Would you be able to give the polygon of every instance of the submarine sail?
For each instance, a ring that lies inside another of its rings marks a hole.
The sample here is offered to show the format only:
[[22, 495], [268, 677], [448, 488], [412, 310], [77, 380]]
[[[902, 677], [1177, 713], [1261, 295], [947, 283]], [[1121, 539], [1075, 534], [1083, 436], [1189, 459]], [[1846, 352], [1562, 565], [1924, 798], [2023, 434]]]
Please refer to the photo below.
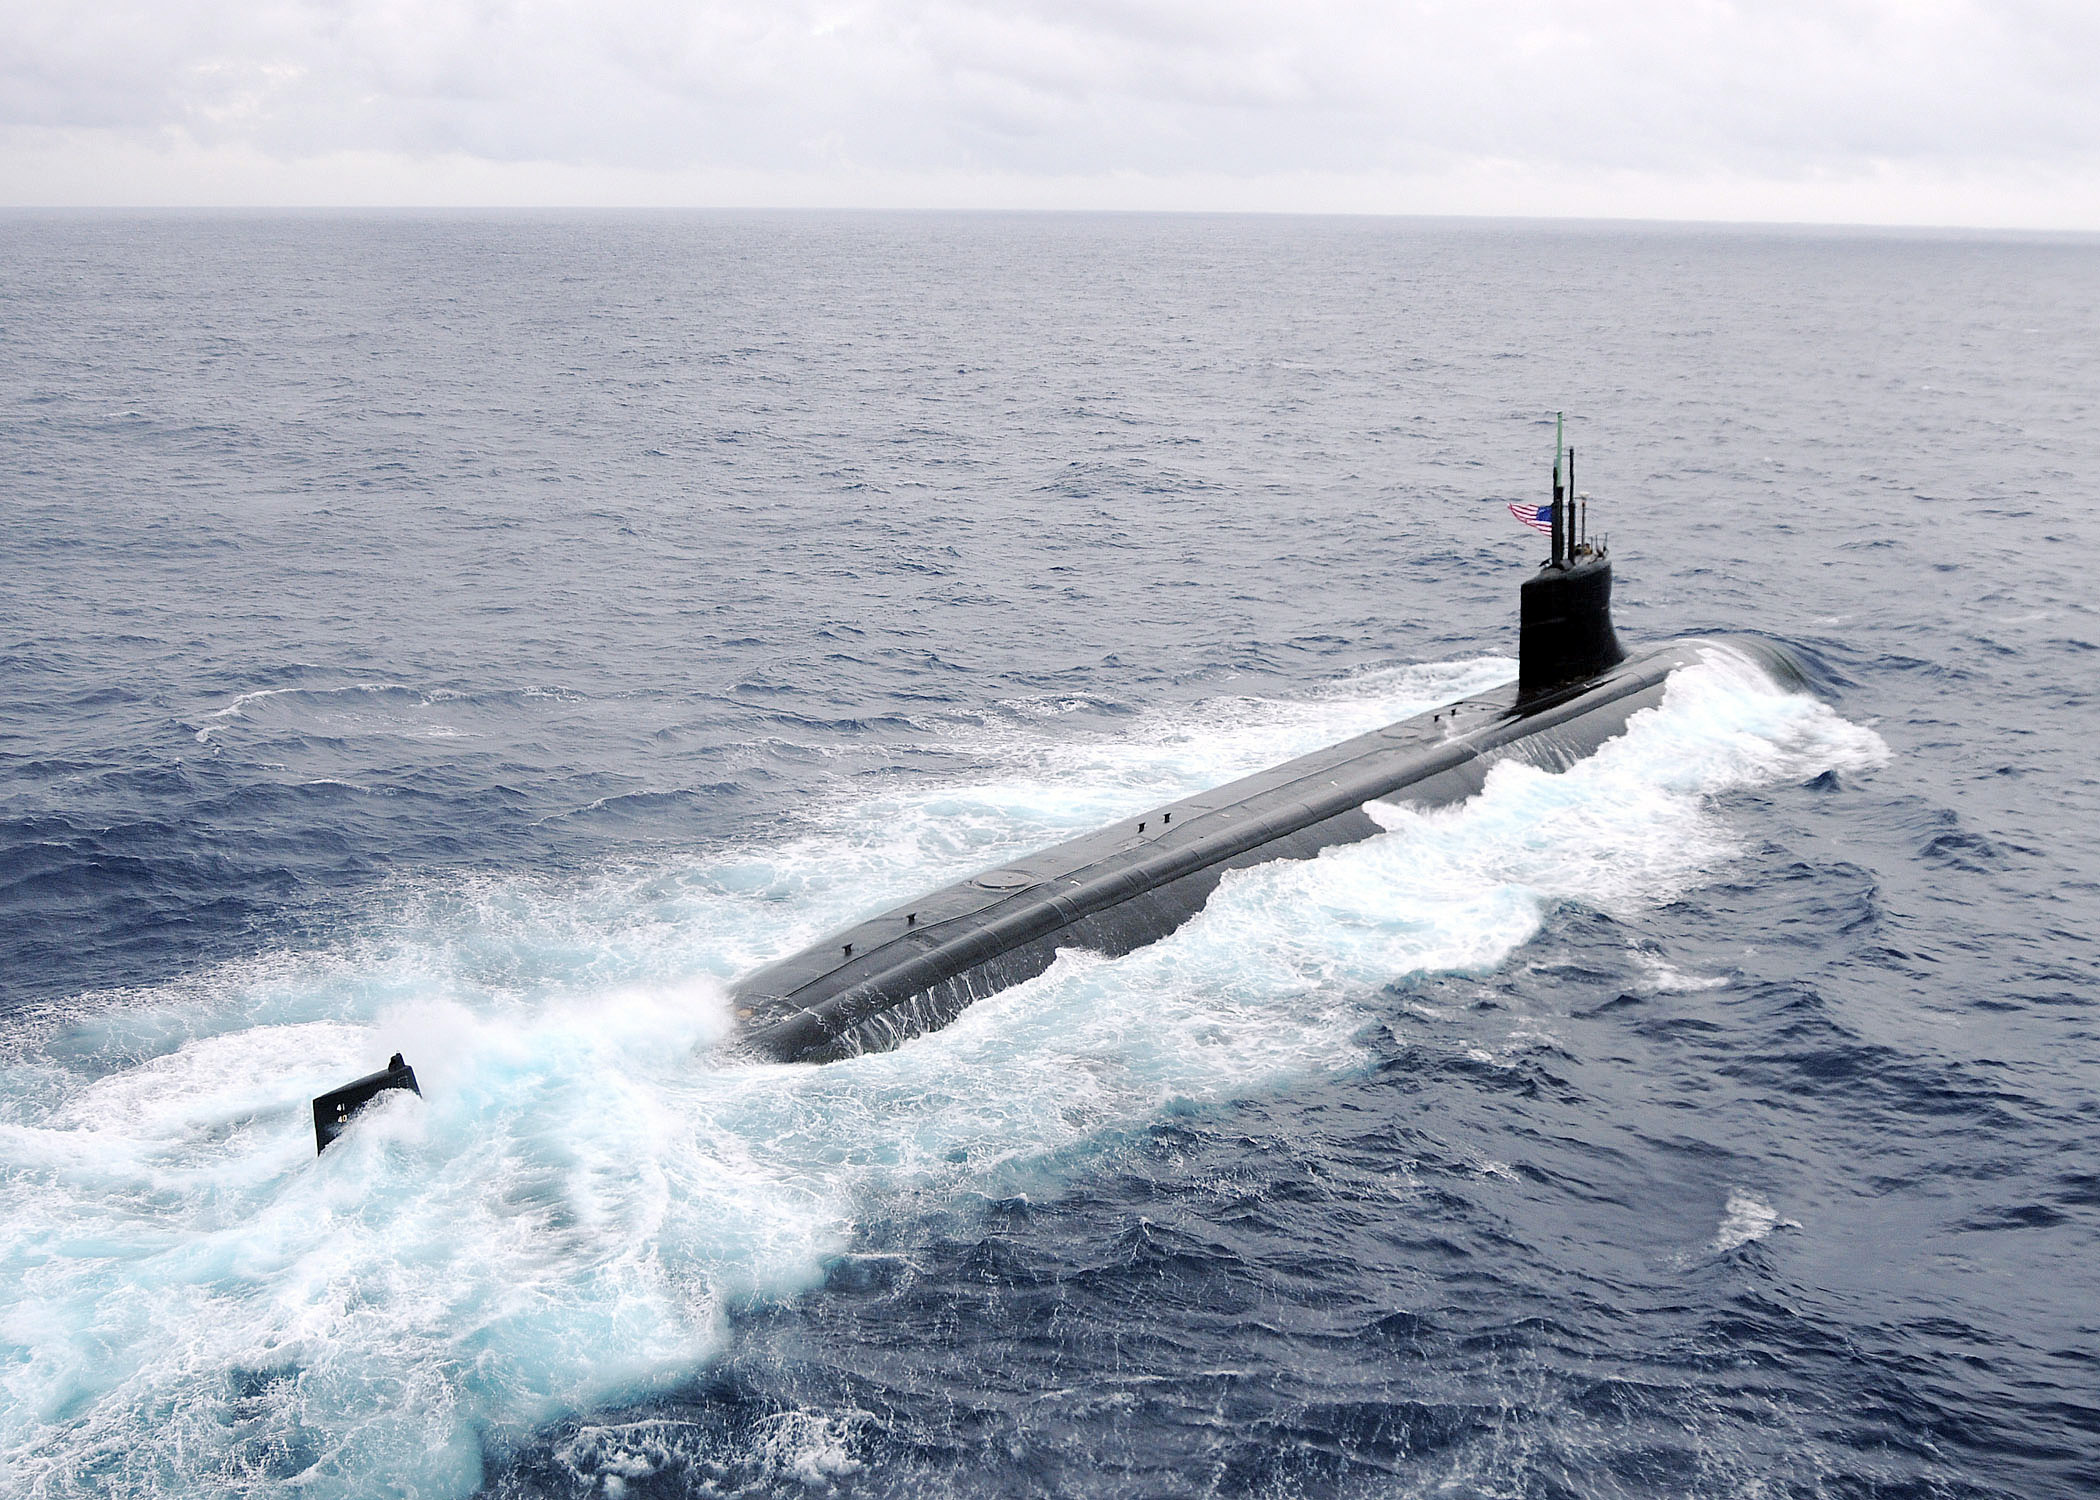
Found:
[[[822, 1062], [886, 1048], [946, 1024], [970, 1004], [1045, 971], [1061, 948], [1078, 947], [1117, 957], [1166, 936], [1200, 911], [1227, 871], [1275, 859], [1305, 857], [1382, 831], [1364, 804], [1381, 799], [1438, 807], [1479, 793], [1493, 764], [1512, 757], [1550, 771], [1565, 769], [1620, 733], [1633, 713], [1660, 703], [1668, 676], [1719, 647], [1717, 641], [1685, 638], [1628, 656], [1611, 625], [1611, 560], [1582, 528], [1572, 483], [1573, 455], [1556, 437], [1551, 514], [1552, 556], [1521, 588], [1519, 678], [1512, 684], [1415, 717], [1143, 814], [904, 903], [749, 975], [732, 989], [742, 1045], [761, 1056], [784, 1062]], [[1730, 641], [1783, 680], [1799, 680], [1798, 668], [1768, 642]]]

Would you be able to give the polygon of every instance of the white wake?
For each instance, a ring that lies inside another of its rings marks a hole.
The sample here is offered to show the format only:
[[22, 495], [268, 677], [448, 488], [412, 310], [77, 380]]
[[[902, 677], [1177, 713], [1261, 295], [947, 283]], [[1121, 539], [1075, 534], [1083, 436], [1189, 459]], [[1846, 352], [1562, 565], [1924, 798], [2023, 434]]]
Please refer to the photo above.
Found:
[[[1875, 736], [1726, 655], [1674, 677], [1664, 705], [1565, 775], [1504, 764], [1472, 803], [1439, 812], [1379, 809], [1387, 833], [1366, 842], [1230, 875], [1206, 911], [1169, 939], [1115, 962], [1080, 953], [897, 1052], [818, 1068], [719, 1064], [709, 1050], [727, 1031], [724, 981], [860, 913], [1118, 816], [1506, 679], [1508, 662], [1486, 661], [1359, 678], [1310, 703], [1228, 702], [1146, 723], [1117, 743], [1011, 739], [995, 781], [896, 792], [825, 810], [796, 841], [724, 852], [691, 868], [608, 875], [586, 890], [514, 883], [422, 893], [327, 954], [283, 954], [115, 1003], [18, 1044], [0, 1079], [0, 1339], [7, 1347], [0, 1461], [19, 1494], [257, 1492], [466, 1494], [478, 1483], [480, 1452], [551, 1418], [685, 1380], [722, 1347], [724, 1318], [742, 1302], [806, 1290], [871, 1217], [966, 1207], [982, 1193], [1054, 1192], [1125, 1134], [1176, 1110], [1251, 1094], [1362, 1061], [1353, 1037], [1387, 1006], [1380, 987], [1412, 973], [1499, 965], [1562, 899], [1620, 910], [1670, 898], [1732, 857], [1739, 834], [1711, 807], [1715, 794], [1875, 764], [1887, 753]], [[400, 1049], [417, 1067], [426, 1097], [389, 1096], [316, 1161], [306, 1101]]]

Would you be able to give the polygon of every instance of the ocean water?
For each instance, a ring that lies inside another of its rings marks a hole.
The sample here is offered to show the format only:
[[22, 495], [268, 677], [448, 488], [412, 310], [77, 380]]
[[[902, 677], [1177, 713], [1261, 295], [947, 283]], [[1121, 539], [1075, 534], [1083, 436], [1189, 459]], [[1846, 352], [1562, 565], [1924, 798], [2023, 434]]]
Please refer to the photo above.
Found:
[[[2046, 1496], [2100, 1488], [2100, 604], [2100, 240], [1920, 233], [1125, 216], [10, 214], [0, 233], [0, 1493], [26, 1496]], [[1559, 407], [1617, 563], [1622, 635], [1744, 631], [1787, 641], [1811, 664], [1813, 692], [1787, 692], [1722, 652], [1595, 757], [1558, 776], [1506, 765], [1462, 808], [1382, 811], [1383, 836], [1240, 874], [1172, 939], [1114, 962], [1081, 952], [897, 1052], [814, 1069], [725, 1059], [727, 982], [860, 913], [1095, 825], [1511, 676], [1516, 588], [1542, 547], [1502, 507], [1540, 494]], [[421, 1075], [316, 1160], [306, 1100], [398, 1051]]]

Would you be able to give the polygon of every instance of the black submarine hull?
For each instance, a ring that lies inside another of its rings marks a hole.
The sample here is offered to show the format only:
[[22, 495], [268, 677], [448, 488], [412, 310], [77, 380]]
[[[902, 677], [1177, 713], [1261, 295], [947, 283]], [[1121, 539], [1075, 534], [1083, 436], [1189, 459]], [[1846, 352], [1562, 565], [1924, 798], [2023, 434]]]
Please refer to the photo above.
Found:
[[1240, 780], [1142, 814], [893, 908], [749, 976], [732, 990], [744, 1046], [761, 1057], [784, 1062], [823, 1062], [887, 1048], [948, 1023], [974, 1002], [1046, 971], [1060, 949], [1078, 947], [1116, 957], [1169, 935], [1200, 911], [1227, 871], [1275, 859], [1306, 858], [1382, 831], [1364, 804], [1382, 799], [1429, 807], [1459, 803], [1480, 791], [1491, 767], [1505, 758], [1562, 771], [1622, 732], [1633, 713], [1660, 703], [1669, 674], [1719, 649], [1745, 654], [1782, 682], [1799, 684], [1800, 669], [1782, 649], [1762, 640], [1692, 638], [1662, 644], [1557, 690], [1516, 683], [1405, 720]]

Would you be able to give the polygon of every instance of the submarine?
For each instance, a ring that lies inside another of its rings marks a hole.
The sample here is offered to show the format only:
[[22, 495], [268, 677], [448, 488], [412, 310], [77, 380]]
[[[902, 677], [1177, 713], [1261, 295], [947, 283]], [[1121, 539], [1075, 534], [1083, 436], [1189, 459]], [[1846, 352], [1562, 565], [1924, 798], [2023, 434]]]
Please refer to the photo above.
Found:
[[[1510, 508], [1551, 539], [1551, 555], [1520, 587], [1518, 674], [1515, 681], [1163, 806], [907, 901], [748, 974], [729, 991], [737, 1022], [731, 1050], [768, 1062], [821, 1063], [886, 1049], [947, 1024], [975, 1002], [1047, 971], [1061, 949], [1080, 948], [1118, 957], [1171, 934], [1202, 909], [1227, 872], [1272, 860], [1303, 858], [1383, 832], [1365, 805], [1382, 800], [1425, 808], [1457, 804], [1482, 791], [1491, 768], [1507, 759], [1561, 772], [1624, 731], [1633, 714], [1660, 703], [1670, 674], [1719, 650], [1750, 658], [1781, 684], [1806, 686], [1803, 669], [1782, 646], [1756, 637], [1684, 637], [1629, 653], [1615, 631], [1611, 614], [1612, 568], [1607, 546], [1591, 540], [1573, 485], [1574, 456], [1557, 423], [1550, 504]], [[317, 1153], [338, 1137], [356, 1110], [384, 1091], [418, 1088], [412, 1071], [396, 1053], [387, 1069], [313, 1100]]]
[[1228, 871], [1278, 859], [1301, 859], [1384, 831], [1365, 806], [1380, 800], [1428, 808], [1459, 803], [1481, 791], [1491, 767], [1511, 758], [1551, 771], [1564, 770], [1625, 730], [1630, 716], [1661, 701], [1670, 674], [1720, 648], [1751, 657], [1780, 682], [1803, 683], [1801, 669], [1780, 646], [1755, 638], [1683, 637], [1630, 654], [1615, 633], [1611, 613], [1612, 569], [1607, 547], [1591, 540], [1573, 488], [1574, 449], [1563, 446], [1557, 422], [1551, 504], [1512, 507], [1526, 523], [1551, 534], [1551, 556], [1520, 587], [1519, 672], [1513, 683], [1401, 721], [973, 876], [882, 912], [748, 975], [731, 988], [740, 1049], [777, 1062], [820, 1063], [885, 1049], [949, 1023], [971, 1004], [1046, 971], [1061, 948], [1083, 948], [1115, 958], [1165, 937], [1200, 911]]

